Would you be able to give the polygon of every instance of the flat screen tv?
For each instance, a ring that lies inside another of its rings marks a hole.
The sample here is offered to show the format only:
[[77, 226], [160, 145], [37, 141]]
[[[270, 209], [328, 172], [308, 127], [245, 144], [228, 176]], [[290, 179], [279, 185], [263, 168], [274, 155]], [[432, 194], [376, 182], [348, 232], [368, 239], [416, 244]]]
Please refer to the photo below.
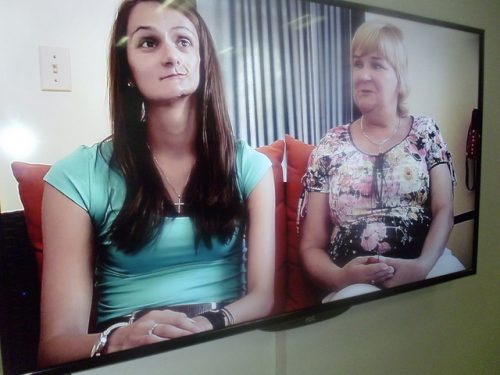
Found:
[[[476, 273], [479, 196], [484, 30], [363, 5], [331, 0], [193, 0], [211, 32], [218, 52], [230, 116], [235, 136], [248, 142], [250, 146], [260, 148], [276, 141], [281, 153], [275, 173], [283, 172], [283, 184], [276, 185], [281, 191], [281, 211], [277, 212], [277, 231], [281, 239], [277, 240], [276, 303], [272, 314], [264, 318], [143, 347], [43, 368], [36, 367], [36, 355], [39, 325], [39, 278], [35, 253], [26, 233], [23, 208], [10, 166], [12, 161], [52, 164], [82, 144], [92, 145], [110, 134], [106, 88], [107, 51], [110, 29], [121, 0], [106, 1], [46, 0], [42, 2], [3, 2], [0, 6], [0, 22], [4, 35], [15, 32], [15, 37], [7, 38], [0, 53], [4, 72], [20, 72], [24, 74], [4, 74], [1, 79], [0, 143], [1, 217], [1, 341], [4, 373], [68, 373], [117, 363], [257, 329], [276, 331], [307, 324], [344, 313], [353, 305], [437, 284], [444, 289], [452, 280]], [[353, 64], [350, 47], [355, 30], [364, 22], [377, 20], [395, 25], [401, 30], [408, 55], [409, 114], [430, 117], [436, 121], [451, 154], [456, 177], [454, 192], [454, 224], [446, 246], [463, 267], [439, 276], [321, 303], [327, 292], [312, 281], [299, 256], [295, 222], [302, 177], [309, 153], [332, 128], [355, 121], [362, 115], [353, 99]], [[43, 46], [63, 59], [48, 69], [61, 69], [65, 79], [63, 87], [52, 89], [43, 86]], [[12, 217], [17, 217], [17, 228], [12, 228]], [[19, 22], [27, 23], [30, 27], [20, 27]], [[302, 166], [294, 171], [297, 162]]]

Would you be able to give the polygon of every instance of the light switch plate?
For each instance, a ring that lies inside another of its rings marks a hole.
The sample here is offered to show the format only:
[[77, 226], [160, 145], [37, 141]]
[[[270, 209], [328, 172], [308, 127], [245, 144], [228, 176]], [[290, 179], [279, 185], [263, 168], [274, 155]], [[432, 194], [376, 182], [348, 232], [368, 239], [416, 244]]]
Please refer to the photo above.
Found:
[[71, 77], [70, 54], [69, 48], [55, 47], [39, 46], [40, 67], [41, 89], [43, 91], [72, 91], [71, 82]]

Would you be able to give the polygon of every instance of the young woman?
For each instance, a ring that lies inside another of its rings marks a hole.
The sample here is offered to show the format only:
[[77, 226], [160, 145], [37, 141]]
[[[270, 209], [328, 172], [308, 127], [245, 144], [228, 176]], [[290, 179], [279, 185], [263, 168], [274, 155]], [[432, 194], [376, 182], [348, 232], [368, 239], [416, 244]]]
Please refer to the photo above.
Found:
[[435, 122], [429, 117], [409, 115], [405, 102], [408, 95], [407, 72], [407, 58], [401, 31], [393, 25], [376, 22], [366, 22], [356, 32], [351, 45], [353, 91], [354, 101], [363, 116], [354, 122], [331, 129], [311, 155], [307, 172], [304, 178], [306, 197], [303, 208], [307, 211], [301, 232], [301, 253], [304, 265], [313, 279], [326, 290], [333, 293], [328, 300], [413, 282], [437, 275], [461, 270], [464, 266], [445, 248], [453, 223], [453, 190], [454, 176], [450, 154]]
[[[234, 140], [224, 100], [220, 72], [213, 43], [204, 22], [190, 5], [182, 1], [169, 2], [128, 0], [122, 3], [114, 25], [110, 50], [110, 104], [113, 132], [109, 139], [91, 147], [82, 147], [52, 167], [46, 178], [43, 208], [44, 260], [41, 313], [40, 364], [45, 366], [140, 346], [249, 320], [269, 314], [273, 303], [274, 254], [274, 184], [269, 160], [245, 144]], [[93, 297], [96, 303], [97, 333], [89, 333], [92, 325]]]

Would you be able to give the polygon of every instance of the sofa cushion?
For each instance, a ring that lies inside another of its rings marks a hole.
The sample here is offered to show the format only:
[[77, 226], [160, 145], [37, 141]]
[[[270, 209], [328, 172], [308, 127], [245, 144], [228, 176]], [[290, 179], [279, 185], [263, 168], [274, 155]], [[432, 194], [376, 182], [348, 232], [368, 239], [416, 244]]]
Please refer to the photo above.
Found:
[[44, 184], [43, 178], [50, 168], [50, 165], [38, 164], [33, 164], [21, 162], [12, 162], [11, 167], [14, 175], [18, 183], [18, 189], [21, 201], [23, 205], [29, 240], [36, 251], [35, 255], [37, 260], [39, 275], [41, 276], [42, 263], [43, 259], [42, 253], [43, 249], [43, 244], [41, 220], [42, 199]]
[[257, 150], [268, 156], [272, 163], [276, 195], [276, 218], [275, 216], [276, 234], [275, 277], [275, 282], [274, 286], [275, 292], [275, 301], [272, 313], [276, 314], [284, 311], [286, 296], [286, 286], [287, 278], [286, 259], [287, 255], [285, 211], [286, 211], [285, 200], [285, 189], [283, 179], [283, 174], [282, 163], [284, 154], [285, 144], [284, 140], [278, 140], [270, 145], [257, 148]]
[[287, 297], [286, 310], [290, 311], [314, 305], [320, 303], [320, 297], [318, 293], [318, 289], [312, 283], [303, 269], [301, 265], [299, 254], [299, 240], [297, 232], [297, 212], [299, 199], [303, 190], [303, 186], [301, 181], [306, 170], [309, 156], [314, 146], [302, 142], [288, 135], [285, 135], [287, 168], [286, 197], [287, 206], [286, 211], [287, 252], [288, 266], [287, 272], [288, 276]]
[[32, 164], [21, 162], [12, 162], [11, 167], [14, 175], [18, 183], [18, 187], [20, 198], [24, 208], [27, 225], [28, 233], [31, 243], [36, 249], [41, 251], [43, 248], [43, 244], [41, 228], [41, 216], [42, 200], [44, 184], [43, 178], [50, 168], [50, 165], [36, 164]]

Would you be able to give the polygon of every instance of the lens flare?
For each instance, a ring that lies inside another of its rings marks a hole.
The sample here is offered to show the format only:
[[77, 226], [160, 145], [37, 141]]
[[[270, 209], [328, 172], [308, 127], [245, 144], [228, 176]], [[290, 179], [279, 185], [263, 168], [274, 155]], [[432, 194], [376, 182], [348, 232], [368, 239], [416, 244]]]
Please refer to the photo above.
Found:
[[168, 7], [168, 6], [174, 2], [174, 0], [165, 0], [165, 2], [164, 0], [158, 8], [157, 7], [157, 12], [159, 12], [164, 11], [162, 10]]
[[13, 159], [23, 159], [27, 158], [33, 154], [36, 148], [37, 142], [36, 137], [31, 128], [21, 124], [10, 124], [0, 129], [0, 150], [10, 158]]
[[120, 38], [116, 45], [118, 47], [123, 47], [127, 44], [128, 40], [128, 36], [124, 36]]

